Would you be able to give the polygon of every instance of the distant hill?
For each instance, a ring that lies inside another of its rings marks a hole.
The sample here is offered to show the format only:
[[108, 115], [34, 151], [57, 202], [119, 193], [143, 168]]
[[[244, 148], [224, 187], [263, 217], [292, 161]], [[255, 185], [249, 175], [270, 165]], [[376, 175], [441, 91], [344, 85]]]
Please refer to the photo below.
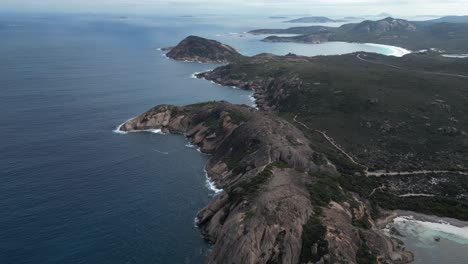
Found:
[[447, 23], [468, 23], [468, 16], [445, 16], [445, 17], [424, 21], [421, 22], [424, 23], [429, 23], [429, 24], [446, 22]]
[[[331, 41], [338, 41], [385, 44], [397, 46], [412, 50], [418, 50], [434, 48], [445, 51], [448, 53], [468, 53], [468, 23], [422, 23], [387, 17], [387, 18], [375, 21], [367, 20], [360, 23], [353, 23], [345, 24], [339, 27], [320, 27], [316, 26], [306, 27], [295, 27], [287, 29], [264, 29], [251, 31], [250, 33], [257, 34], [301, 34], [301, 36], [287, 37], [270, 37], [264, 41], [285, 42], [312, 43]], [[323, 38], [328, 35], [328, 39]], [[332, 33], [326, 35], [323, 33]]]
[[416, 26], [410, 22], [405, 20], [399, 19], [395, 19], [391, 17], [387, 17], [387, 18], [377, 21], [366, 20], [350, 28], [350, 32], [357, 34], [371, 34], [375, 35], [380, 34], [387, 32], [413, 32], [416, 30]]
[[337, 28], [321, 26], [309, 26], [307, 27], [294, 27], [286, 29], [263, 29], [253, 30], [248, 33], [252, 34], [313, 34], [327, 32], [332, 32], [336, 31]]
[[288, 19], [288, 17], [282, 16], [270, 16], [269, 19]]
[[348, 20], [354, 20], [363, 19], [365, 18], [359, 17], [355, 17], [349, 16], [351, 17], [346, 17], [343, 19]]
[[329, 23], [338, 22], [342, 22], [345, 20], [334, 20], [327, 17], [318, 16], [315, 16], [311, 17], [304, 17], [287, 21], [284, 22], [291, 23]]

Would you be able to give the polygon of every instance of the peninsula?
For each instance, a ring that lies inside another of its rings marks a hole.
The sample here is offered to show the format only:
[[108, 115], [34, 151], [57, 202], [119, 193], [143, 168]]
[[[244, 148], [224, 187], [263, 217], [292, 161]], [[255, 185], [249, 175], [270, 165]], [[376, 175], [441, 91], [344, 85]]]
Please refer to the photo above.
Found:
[[[269, 36], [262, 41], [271, 42], [281, 42], [318, 43], [333, 41], [353, 42], [382, 44], [402, 47], [406, 49], [415, 50], [424, 50], [433, 49], [442, 50], [448, 53], [468, 53], [468, 23], [451, 23], [432, 21], [415, 22], [389, 17], [376, 21], [367, 20], [360, 23], [345, 24], [339, 27], [324, 27], [320, 26], [300, 27], [296, 27], [284, 29], [262, 29], [250, 31], [253, 34], [299, 34], [299, 36], [288, 37], [282, 36]], [[463, 17], [457, 18], [448, 18], [439, 21], [463, 21]]]
[[[467, 179], [468, 124], [466, 100], [468, 96], [468, 59], [450, 59], [431, 53], [412, 54], [397, 58], [367, 53], [357, 53], [339, 56], [307, 57], [290, 54], [283, 56], [261, 54], [252, 57], [236, 56], [225, 65], [196, 76], [224, 85], [253, 90], [259, 110], [243, 105], [235, 105], [225, 102], [209, 102], [186, 106], [159, 105], [126, 122], [119, 130], [125, 131], [155, 129], [185, 135], [204, 152], [212, 155], [206, 167], [209, 176], [223, 192], [198, 213], [197, 222], [206, 240], [214, 245], [207, 263], [407, 263], [413, 260], [411, 252], [406, 251], [399, 241], [382, 233], [382, 219], [388, 219], [387, 210], [401, 209], [468, 220], [468, 183]], [[201, 40], [197, 43], [208, 58], [196, 57], [202, 61], [218, 56], [219, 43]], [[191, 58], [192, 54], [179, 53], [181, 57]]]

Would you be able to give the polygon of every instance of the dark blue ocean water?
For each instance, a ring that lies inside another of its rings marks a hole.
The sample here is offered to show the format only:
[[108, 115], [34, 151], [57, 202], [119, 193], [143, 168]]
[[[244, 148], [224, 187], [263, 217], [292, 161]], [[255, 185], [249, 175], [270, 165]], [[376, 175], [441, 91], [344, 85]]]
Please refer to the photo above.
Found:
[[203, 168], [207, 158], [192, 148], [186, 147], [186, 140], [180, 136], [145, 133], [116, 134], [112, 132], [119, 124], [157, 104], [184, 104], [223, 99], [236, 103], [250, 104], [249, 92], [215, 85], [205, 81], [191, 78], [192, 73], [214, 68], [215, 65], [177, 62], [166, 59], [157, 48], [173, 45], [186, 36], [192, 34], [215, 38], [233, 45], [245, 54], [272, 51], [281, 54], [291, 51], [310, 55], [325, 53], [342, 53], [360, 49], [370, 51], [389, 52], [376, 47], [365, 47], [359, 44], [299, 45], [273, 45], [259, 42], [257, 37], [229, 33], [243, 32], [261, 25], [247, 20], [242, 24], [238, 18], [225, 19], [214, 17], [209, 19], [179, 18], [129, 18], [86, 16], [8, 15], [0, 18], [0, 264], [46, 263], [202, 263], [209, 249], [194, 225], [195, 213], [212, 199], [213, 192], [207, 189]]
[[116, 134], [111, 131], [127, 119], [161, 103], [183, 104], [216, 99], [228, 99], [233, 102], [248, 103], [249, 92], [218, 87], [205, 81], [189, 78], [193, 72], [209, 69], [215, 65], [173, 62], [164, 58], [155, 48], [171, 44], [192, 29], [176, 27], [149, 27], [91, 19], [38, 18], [11, 18], [1, 22], [0, 33], [0, 121], [0, 207], [0, 263], [201, 263], [206, 253], [207, 247], [194, 225], [195, 213], [208, 202], [212, 194], [206, 187], [203, 167], [207, 158], [192, 148], [186, 148], [184, 137], [146, 133]]

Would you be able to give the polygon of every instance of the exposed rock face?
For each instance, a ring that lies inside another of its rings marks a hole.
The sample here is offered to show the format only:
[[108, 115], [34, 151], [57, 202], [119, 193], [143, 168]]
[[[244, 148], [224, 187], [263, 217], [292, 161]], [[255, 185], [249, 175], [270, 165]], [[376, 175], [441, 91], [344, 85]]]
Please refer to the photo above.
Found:
[[[304, 227], [311, 217], [318, 209], [312, 202], [309, 186], [314, 185], [316, 181], [315, 175], [334, 177], [338, 174], [333, 164], [322, 154], [315, 152], [302, 132], [286, 121], [272, 114], [264, 113], [246, 106], [235, 105], [225, 102], [212, 102], [181, 107], [166, 105], [158, 106], [127, 122], [120, 128], [122, 131], [156, 129], [166, 132], [183, 134], [200, 147], [203, 152], [213, 154], [207, 165], [208, 174], [217, 186], [225, 190], [207, 206], [199, 212], [197, 217], [203, 236], [214, 246], [207, 263], [302, 263], [309, 262], [302, 259]], [[336, 237], [329, 233], [321, 244], [321, 250], [328, 253], [319, 255], [320, 263], [336, 263], [332, 260], [341, 260], [347, 263], [356, 263], [355, 254], [363, 239], [355, 235], [358, 229], [350, 224], [353, 217], [364, 218], [365, 205], [360, 206], [356, 213], [350, 213], [349, 207], [336, 205], [343, 213], [332, 214], [334, 208], [327, 210], [323, 217], [328, 229], [336, 230], [335, 223], [343, 223], [342, 238], [347, 239], [345, 244], [336, 242]], [[387, 237], [377, 235], [378, 231], [368, 230], [369, 234], [377, 237], [374, 242], [379, 245], [387, 243]], [[387, 249], [382, 249], [382, 259], [388, 257]], [[328, 245], [339, 247], [328, 249]], [[318, 248], [317, 243], [311, 247]]]
[[416, 31], [416, 26], [410, 22], [405, 20], [388, 17], [382, 20], [376, 21], [365, 21], [358, 24], [350, 31], [358, 34], [372, 34], [376, 35], [388, 32], [412, 32]]
[[231, 61], [238, 59], [242, 57], [235, 49], [229, 46], [216, 41], [194, 36], [189, 36], [178, 44], [178, 45], [170, 49], [170, 50], [167, 54], [168, 57], [176, 60], [187, 61], [194, 61], [208, 63], [223, 63]]

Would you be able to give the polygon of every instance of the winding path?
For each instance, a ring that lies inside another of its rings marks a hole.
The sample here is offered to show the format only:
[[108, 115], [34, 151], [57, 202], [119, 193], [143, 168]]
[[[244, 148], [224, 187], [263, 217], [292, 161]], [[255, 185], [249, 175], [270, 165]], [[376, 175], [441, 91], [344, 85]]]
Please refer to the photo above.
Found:
[[454, 74], [438, 72], [424, 71], [418, 70], [408, 69], [390, 64], [383, 63], [374, 61], [371, 61], [364, 58], [361, 56], [367, 56], [364, 54], [357, 54], [356, 57], [358, 59], [365, 62], [373, 64], [382, 65], [396, 69], [407, 71], [419, 72], [420, 73], [436, 75], [453, 77], [464, 78], [468, 78], [468, 76], [459, 74]]
[[[298, 121], [297, 118], [297, 114], [293, 119], [294, 122], [302, 126], [308, 130], [321, 134], [331, 145], [341, 153], [347, 157], [352, 163], [361, 167], [364, 168], [364, 173], [366, 177], [372, 176], [376, 177], [389, 176], [399, 176], [414, 175], [429, 174], [450, 173], [468, 176], [468, 172], [459, 171], [439, 170], [421, 170], [415, 171], [393, 172], [388, 172], [384, 170], [380, 170], [372, 172], [369, 171], [368, 167], [358, 162], [353, 158], [351, 154], [347, 153], [340, 145], [338, 145], [334, 139], [330, 137], [324, 132], [316, 129], [312, 129], [302, 122]], [[375, 190], [371, 193], [373, 194]]]

